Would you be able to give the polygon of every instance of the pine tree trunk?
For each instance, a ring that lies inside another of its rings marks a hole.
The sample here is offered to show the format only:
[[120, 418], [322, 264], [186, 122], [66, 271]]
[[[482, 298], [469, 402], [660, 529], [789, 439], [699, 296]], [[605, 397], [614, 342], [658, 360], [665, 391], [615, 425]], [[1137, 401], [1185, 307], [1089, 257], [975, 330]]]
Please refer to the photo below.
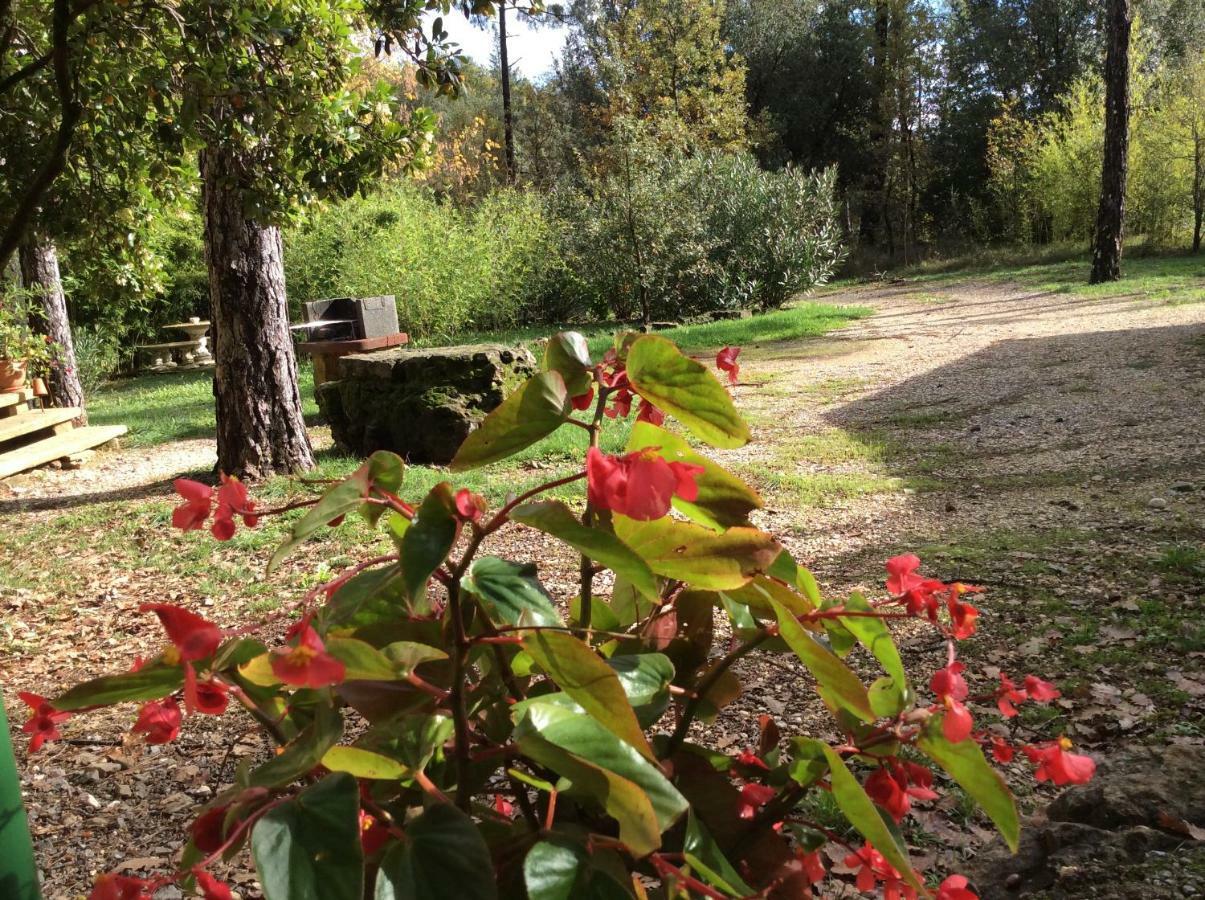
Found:
[[52, 242], [45, 240], [32, 240], [20, 245], [19, 254], [22, 284], [38, 294], [41, 304], [41, 316], [31, 316], [31, 326], [57, 345], [56, 362], [50, 370], [46, 379], [51, 401], [57, 407], [78, 407], [82, 412], [75, 422], [80, 425], [86, 424], [85, 397], [79, 378], [67, 308], [61, 280], [56, 247]]
[[499, 57], [503, 113], [505, 166], [507, 183], [513, 185], [516, 180], [516, 164], [514, 142], [510, 74], [508, 58], [508, 40], [506, 22], [506, 0], [498, 5]]
[[1090, 284], [1119, 280], [1122, 249], [1127, 166], [1129, 108], [1128, 55], [1132, 18], [1129, 0], [1109, 0], [1107, 18], [1107, 48], [1105, 64], [1105, 138], [1100, 201], [1096, 227]]
[[252, 480], [314, 468], [314, 460], [303, 417], [285, 290], [282, 239], [278, 228], [257, 223], [246, 216], [238, 183], [242, 168], [232, 153], [217, 148], [207, 148], [201, 152], [206, 257], [209, 279], [215, 367], [214, 390], [216, 405], [218, 470]]

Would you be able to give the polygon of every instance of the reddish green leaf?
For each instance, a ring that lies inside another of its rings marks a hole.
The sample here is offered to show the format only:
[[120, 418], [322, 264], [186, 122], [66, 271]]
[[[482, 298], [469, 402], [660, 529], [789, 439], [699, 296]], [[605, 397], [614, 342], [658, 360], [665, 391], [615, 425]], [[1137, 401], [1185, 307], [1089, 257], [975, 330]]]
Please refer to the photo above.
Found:
[[524, 636], [523, 647], [558, 686], [583, 708], [590, 716], [652, 761], [656, 759], [615, 671], [585, 643], [565, 632], [539, 631]]
[[[841, 624], [856, 637], [861, 644], [875, 656], [882, 666], [887, 675], [891, 677], [900, 693], [906, 702], [909, 693], [908, 680], [903, 664], [889, 628], [883, 620], [869, 616], [849, 616], [840, 618]], [[870, 612], [874, 610], [862, 594], [854, 592], [845, 604], [846, 609], [856, 612]]]
[[406, 840], [393, 846], [382, 860], [376, 882], [375, 900], [495, 900], [499, 896], [489, 849], [479, 829], [468, 815], [448, 803], [436, 803], [406, 825]]
[[276, 549], [268, 563], [268, 573], [272, 572], [297, 545], [335, 520], [357, 510], [369, 492], [369, 463], [365, 462], [346, 479], [328, 490], [316, 505], [294, 524], [287, 539]]
[[451, 485], [447, 482], [441, 482], [432, 488], [420, 506], [414, 519], [402, 538], [400, 554], [405, 591], [413, 603], [420, 603], [426, 596], [427, 583], [433, 573], [445, 560], [455, 542], [459, 527]]
[[561, 501], [546, 501], [523, 504], [511, 512], [511, 519], [557, 537], [591, 559], [601, 563], [623, 577], [647, 597], [655, 597], [657, 592], [656, 579], [646, 563], [615, 535], [600, 528], [586, 526]]
[[737, 412], [727, 390], [706, 367], [682, 354], [670, 340], [654, 335], [644, 335], [629, 345], [627, 357], [627, 374], [635, 391], [659, 408], [677, 419], [699, 438], [717, 447], [736, 448], [748, 442], [750, 436], [748, 428]]
[[100, 677], [75, 686], [57, 697], [50, 704], [59, 711], [72, 711], [94, 706], [106, 706], [121, 702], [155, 700], [166, 696], [180, 689], [183, 683], [183, 668], [179, 666], [152, 665], [138, 671]]
[[487, 416], [462, 444], [449, 467], [453, 472], [474, 468], [506, 458], [552, 433], [568, 418], [572, 408], [565, 382], [560, 372], [537, 373]]
[[567, 331], [555, 334], [548, 340], [542, 363], [542, 370], [558, 372], [562, 376], [570, 397], [578, 396], [589, 390], [591, 382], [590, 371], [592, 365], [586, 339], [578, 332]]
[[972, 740], [950, 743], [942, 734], [940, 719], [933, 718], [916, 745], [953, 778], [979, 805], [995, 824], [1011, 850], [1017, 852], [1020, 826], [1015, 801], [1000, 773], [988, 763], [978, 743]]
[[654, 573], [683, 581], [697, 588], [707, 590], [727, 590], [741, 587], [770, 565], [781, 548], [771, 535], [753, 528], [736, 527], [719, 534], [707, 528], [666, 517], [645, 522], [636, 521], [616, 514], [613, 519], [616, 535], [646, 561]]
[[813, 638], [787, 609], [772, 599], [771, 603], [777, 617], [781, 636], [813, 675], [816, 681], [819, 693], [828, 701], [846, 709], [864, 721], [871, 722], [876, 718], [869, 701], [867, 690], [855, 673], [830, 651]]
[[514, 563], [494, 557], [485, 556], [473, 559], [462, 581], [462, 588], [480, 597], [487, 613], [496, 623], [510, 625], [560, 625], [561, 619], [550, 597], [539, 582], [535, 565]]

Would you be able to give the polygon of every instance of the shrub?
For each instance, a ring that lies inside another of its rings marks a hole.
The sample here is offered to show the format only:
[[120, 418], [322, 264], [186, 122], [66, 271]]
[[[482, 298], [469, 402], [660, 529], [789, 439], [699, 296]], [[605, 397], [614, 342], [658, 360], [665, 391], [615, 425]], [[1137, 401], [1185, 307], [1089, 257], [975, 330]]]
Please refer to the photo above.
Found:
[[117, 337], [101, 328], [92, 326], [81, 326], [73, 329], [72, 341], [75, 355], [77, 375], [86, 398], [90, 398], [116, 373], [121, 363], [121, 344]]
[[[1015, 750], [1004, 729], [983, 730], [983, 709], [1011, 718], [1021, 702], [1049, 703], [1059, 692], [1036, 676], [1017, 684], [998, 672], [971, 691], [956, 645], [976, 631], [975, 587], [923, 577], [913, 555], [889, 560], [885, 596], [829, 599], [773, 537], [748, 523], [759, 496], [659, 422], [669, 414], [691, 435], [720, 448], [740, 447], [750, 436], [722, 384], [659, 335], [624, 336], [599, 365], [590, 361], [582, 336], [564, 333], [549, 341], [542, 370], [503, 403], [464, 442], [450, 468], [458, 472], [505, 458], [566, 425], [588, 430], [592, 446], [580, 471], [518, 495], [491, 512], [484, 499], [446, 481], [408, 502], [403, 460], [381, 451], [320, 498], [283, 507], [309, 506], [268, 565], [275, 566], [301, 541], [356, 514], [384, 530], [394, 549], [380, 556], [377, 548], [273, 618], [292, 620], [282, 640], [260, 638], [265, 623], [228, 631], [177, 605], [146, 603], [167, 632], [165, 650], [131, 670], [81, 684], [50, 700], [26, 692], [32, 747], [55, 738], [73, 713], [128, 700], [143, 703], [132, 730], [153, 745], [174, 741], [187, 714], [223, 714], [232, 700], [251, 714], [280, 749], [196, 811], [178, 873], [148, 880], [102, 874], [91, 897], [147, 896], [166, 883], [194, 877], [207, 900], [230, 896], [210, 868], [250, 845], [266, 900], [313, 896], [344, 900], [435, 896], [555, 898], [577, 892], [617, 898], [809, 896], [816, 882], [838, 889], [819, 849], [830, 841], [861, 889], [913, 897], [924, 889], [899, 827], [914, 805], [938, 798], [935, 765], [991, 818], [1015, 851], [1020, 827], [1015, 802], [982, 750], [1007, 763]], [[784, 732], [769, 714], [760, 715], [757, 742], [730, 755], [706, 724], [741, 693], [737, 662], [758, 654], [780, 671], [789, 657], [830, 710], [837, 741]], [[217, 488], [181, 479], [173, 525], [226, 539], [264, 514], [235, 478]], [[495, 535], [508, 524], [533, 529], [582, 553], [579, 582], [564, 609], [554, 603], [535, 562], [487, 555]], [[929, 623], [947, 644], [947, 660], [922, 687], [905, 670], [887, 623], [910, 616]], [[1094, 763], [1061, 740], [1023, 746], [1040, 782], [1081, 783], [1092, 777]], [[640, 411], [625, 455], [612, 456], [595, 447], [606, 414], [625, 415], [637, 399]], [[584, 513], [540, 496], [549, 489], [585, 481]], [[950, 875], [937, 890], [940, 900], [974, 900], [964, 878]], [[737, 350], [725, 347], [715, 362], [736, 381]], [[858, 665], [879, 675], [868, 687], [844, 659], [857, 649]]]
[[470, 211], [436, 202], [429, 192], [410, 184], [394, 184], [375, 194], [323, 207], [285, 235], [287, 281], [295, 318], [300, 316], [300, 301], [342, 295], [362, 296], [392, 294], [397, 298], [400, 327], [419, 339], [447, 339], [462, 331], [504, 327], [540, 317], [549, 306], [548, 293], [556, 282], [557, 255], [550, 241], [551, 230], [538, 197], [516, 191], [498, 192]]
[[572, 275], [568, 291], [576, 294], [599, 316], [613, 315], [622, 319], [678, 319], [723, 309], [776, 308], [797, 292], [827, 280], [842, 257], [837, 219], [834, 170], [809, 175], [790, 168], [776, 173], [761, 170], [751, 155], [714, 152], [692, 157], [664, 148], [631, 129], [621, 130], [610, 151], [608, 164], [583, 190], [563, 197], [558, 212], [566, 221], [564, 260]]

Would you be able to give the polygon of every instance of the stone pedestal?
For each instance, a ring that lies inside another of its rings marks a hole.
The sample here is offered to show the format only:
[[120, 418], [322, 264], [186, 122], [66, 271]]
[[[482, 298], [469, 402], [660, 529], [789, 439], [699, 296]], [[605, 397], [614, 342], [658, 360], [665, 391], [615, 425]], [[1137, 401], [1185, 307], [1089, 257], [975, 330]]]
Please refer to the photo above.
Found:
[[399, 349], [345, 356], [339, 361], [340, 378], [317, 386], [315, 394], [321, 413], [331, 427], [334, 440], [342, 450], [362, 457], [380, 449], [390, 450], [415, 463], [447, 464], [470, 431], [511, 392], [538, 369], [534, 358], [528, 350], [500, 345], [472, 345], [424, 350]]

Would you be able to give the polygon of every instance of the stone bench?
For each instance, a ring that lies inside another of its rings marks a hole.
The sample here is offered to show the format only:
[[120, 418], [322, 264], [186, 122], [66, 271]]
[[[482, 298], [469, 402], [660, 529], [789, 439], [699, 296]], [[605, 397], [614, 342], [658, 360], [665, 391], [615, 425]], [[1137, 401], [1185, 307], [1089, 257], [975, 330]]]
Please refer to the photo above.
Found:
[[339, 363], [340, 378], [318, 385], [315, 392], [320, 411], [330, 427], [336, 444], [344, 451], [361, 457], [381, 449], [393, 451], [412, 463], [447, 464], [470, 431], [510, 393], [537, 370], [535, 358], [525, 349], [493, 344], [415, 350], [400, 348], [373, 353], [344, 356]]

